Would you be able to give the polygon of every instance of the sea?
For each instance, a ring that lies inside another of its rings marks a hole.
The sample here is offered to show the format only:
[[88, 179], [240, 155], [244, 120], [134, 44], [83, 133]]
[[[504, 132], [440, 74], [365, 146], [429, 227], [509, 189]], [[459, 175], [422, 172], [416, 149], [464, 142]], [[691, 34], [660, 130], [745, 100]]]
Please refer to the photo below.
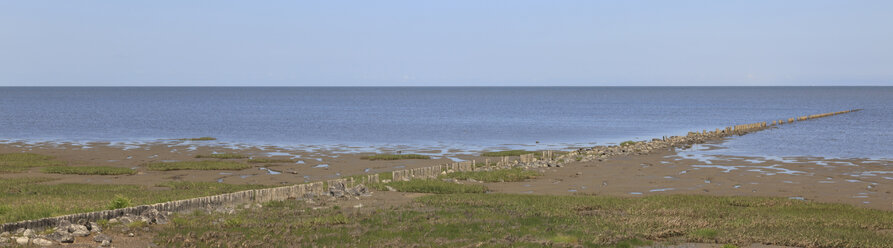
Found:
[[645, 140], [747, 123], [776, 120], [805, 115], [853, 109], [864, 109], [858, 112], [811, 120], [729, 139], [723, 145], [729, 154], [740, 155], [886, 159], [893, 157], [893, 87], [0, 87], [0, 142], [156, 142], [175, 139], [208, 136], [218, 138], [214, 142], [255, 146], [364, 148], [375, 147], [458, 150], [543, 149], [567, 150], [586, 146], [615, 144], [627, 140]]

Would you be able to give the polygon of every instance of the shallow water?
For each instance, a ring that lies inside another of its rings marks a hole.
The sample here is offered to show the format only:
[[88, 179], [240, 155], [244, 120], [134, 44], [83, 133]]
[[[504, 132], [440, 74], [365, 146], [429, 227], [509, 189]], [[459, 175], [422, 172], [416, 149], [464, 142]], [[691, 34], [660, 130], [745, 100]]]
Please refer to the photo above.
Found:
[[802, 115], [859, 108], [865, 111], [808, 121], [731, 139], [723, 152], [733, 155], [848, 157], [880, 159], [893, 157], [889, 142], [893, 137], [889, 127], [893, 120], [893, 87], [513, 87], [509, 88], [471, 87], [410, 88], [388, 87], [208, 88], [122, 88], [0, 87], [0, 141], [66, 141], [71, 142], [110, 141], [125, 147], [166, 139], [208, 136], [217, 137], [219, 141], [194, 143], [239, 147], [265, 145], [374, 152], [382, 146], [399, 150], [429, 148], [442, 151], [457, 148], [467, 151], [487, 149], [557, 149], [684, 134], [689, 131], [720, 128], [735, 124], [774, 120]]

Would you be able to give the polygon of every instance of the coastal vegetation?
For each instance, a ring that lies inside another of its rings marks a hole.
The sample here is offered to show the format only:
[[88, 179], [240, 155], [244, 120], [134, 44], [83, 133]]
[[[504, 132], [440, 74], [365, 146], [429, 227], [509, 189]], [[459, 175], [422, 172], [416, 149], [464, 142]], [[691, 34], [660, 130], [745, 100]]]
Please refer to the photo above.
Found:
[[212, 154], [196, 155], [195, 158], [206, 158], [225, 159], [242, 159], [250, 157], [248, 156], [243, 154], [233, 153], [216, 153]]
[[392, 160], [415, 159], [430, 159], [430, 156], [415, 154], [375, 154], [377, 155], [363, 156], [362, 155], [361, 159], [372, 160]]
[[490, 157], [515, 156], [519, 156], [521, 155], [535, 153], [534, 151], [518, 150], [509, 150], [507, 151], [487, 152], [482, 153], [481, 156]]
[[627, 146], [632, 145], [636, 143], [637, 143], [637, 142], [629, 140], [627, 141], [622, 142], [621, 141], [620, 146]]
[[464, 193], [460, 194], [435, 194], [416, 198], [412, 203], [399, 206], [362, 211], [351, 208], [317, 207], [295, 200], [266, 203], [262, 209], [251, 209], [229, 214], [198, 212], [173, 217], [172, 225], [162, 227], [155, 243], [173, 247], [188, 246], [210, 247], [247, 245], [294, 246], [428, 246], [463, 247], [469, 246], [570, 247], [633, 247], [655, 243], [674, 244], [690, 242], [724, 244], [728, 247], [755, 243], [805, 247], [886, 247], [893, 242], [889, 232], [893, 227], [893, 212], [875, 210], [843, 205], [764, 197], [727, 197], [684, 195], [663, 195], [638, 198], [579, 195], [568, 196]]
[[55, 179], [47, 178], [5, 178], [0, 180], [0, 223], [30, 220], [61, 215], [102, 210], [124, 206], [131, 206], [156, 203], [239, 191], [243, 190], [270, 187], [261, 185], [238, 185], [210, 182], [190, 182], [174, 181], [162, 183], [152, 186], [148, 186], [113, 184], [52, 184]]
[[384, 185], [389, 186], [400, 192], [430, 193], [437, 194], [475, 193], [483, 193], [488, 190], [485, 186], [474, 184], [460, 184], [438, 180], [413, 179], [408, 181], [396, 181], [383, 184]]
[[513, 168], [509, 169], [486, 171], [478, 171], [456, 172], [449, 173], [441, 176], [441, 178], [451, 178], [461, 180], [473, 179], [478, 181], [489, 182], [513, 182], [522, 181], [528, 179], [532, 179], [542, 175], [541, 173], [535, 171], [522, 169], [523, 168]]
[[200, 137], [196, 138], [182, 138], [177, 140], [186, 141], [210, 141], [217, 140], [217, 138], [211, 137]]
[[166, 162], [155, 162], [146, 164], [146, 168], [150, 170], [164, 171], [177, 170], [238, 170], [251, 168], [251, 165], [242, 163], [223, 161], [215, 161], [188, 161]]
[[5, 153], [0, 155], [0, 173], [8, 173], [21, 172], [33, 167], [58, 166], [65, 165], [67, 162], [55, 160], [55, 157], [46, 155], [27, 153]]
[[137, 171], [129, 168], [125, 168], [106, 166], [53, 166], [49, 167], [42, 168], [43, 173], [64, 174], [91, 175], [133, 175]]

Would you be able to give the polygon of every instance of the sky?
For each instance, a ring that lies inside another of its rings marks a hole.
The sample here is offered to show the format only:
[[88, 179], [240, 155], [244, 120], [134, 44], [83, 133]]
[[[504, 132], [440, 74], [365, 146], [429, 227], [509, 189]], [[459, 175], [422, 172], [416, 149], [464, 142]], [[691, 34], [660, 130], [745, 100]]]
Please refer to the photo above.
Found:
[[0, 0], [0, 86], [632, 86], [893, 85], [893, 1], [662, 1], [529, 1], [525, 0], [377, 1], [166, 1], [68, 1]]

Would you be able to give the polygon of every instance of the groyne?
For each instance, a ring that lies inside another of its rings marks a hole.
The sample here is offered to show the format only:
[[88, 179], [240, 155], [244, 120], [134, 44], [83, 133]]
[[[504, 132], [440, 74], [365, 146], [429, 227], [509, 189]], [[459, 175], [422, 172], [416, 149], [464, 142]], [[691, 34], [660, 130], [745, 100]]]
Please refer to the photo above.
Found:
[[860, 109], [801, 116], [764, 122], [751, 123], [731, 126], [720, 129], [690, 132], [685, 136], [666, 136], [648, 141], [643, 141], [607, 146], [598, 146], [562, 153], [551, 151], [534, 152], [513, 157], [506, 156], [495, 159], [476, 160], [395, 171], [389, 173], [391, 178], [381, 178], [380, 174], [363, 175], [340, 179], [263, 189], [248, 190], [224, 194], [109, 210], [75, 214], [9, 223], [0, 225], [0, 232], [13, 232], [20, 228], [29, 229], [38, 229], [51, 228], [64, 223], [86, 223], [132, 215], [137, 216], [145, 216], [155, 212], [173, 213], [212, 209], [288, 199], [302, 199], [318, 197], [341, 197], [366, 194], [365, 184], [393, 181], [406, 181], [414, 179], [432, 179], [449, 172], [484, 171], [513, 168], [559, 167], [571, 162], [598, 160], [616, 156], [644, 154], [659, 150], [690, 147], [691, 145], [734, 135], [742, 135], [776, 126], [852, 112]]

